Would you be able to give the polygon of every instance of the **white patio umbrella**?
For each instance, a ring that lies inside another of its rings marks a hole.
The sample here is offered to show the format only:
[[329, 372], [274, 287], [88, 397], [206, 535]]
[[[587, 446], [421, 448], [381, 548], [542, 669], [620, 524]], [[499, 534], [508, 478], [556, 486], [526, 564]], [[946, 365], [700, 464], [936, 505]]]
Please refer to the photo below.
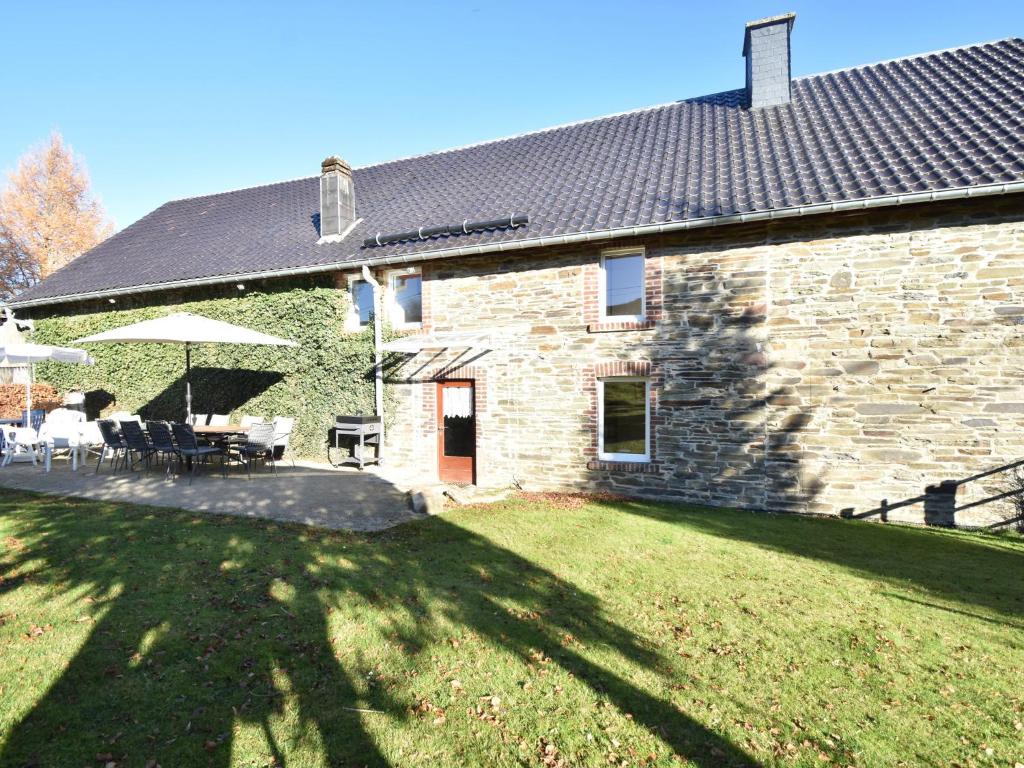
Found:
[[186, 411], [190, 422], [192, 414], [191, 409], [190, 361], [191, 345], [205, 343], [285, 346], [299, 346], [296, 342], [277, 337], [240, 326], [190, 313], [176, 313], [164, 317], [148, 320], [77, 339], [75, 343], [144, 343], [183, 344], [185, 348], [186, 377]]
[[[39, 344], [21, 343], [0, 345], [0, 364], [9, 365], [31, 365], [36, 362], [51, 361], [92, 365], [94, 361], [85, 350], [80, 349]], [[32, 403], [31, 390], [32, 377], [30, 368], [30, 373], [26, 386], [26, 402], [28, 411], [32, 411]]]

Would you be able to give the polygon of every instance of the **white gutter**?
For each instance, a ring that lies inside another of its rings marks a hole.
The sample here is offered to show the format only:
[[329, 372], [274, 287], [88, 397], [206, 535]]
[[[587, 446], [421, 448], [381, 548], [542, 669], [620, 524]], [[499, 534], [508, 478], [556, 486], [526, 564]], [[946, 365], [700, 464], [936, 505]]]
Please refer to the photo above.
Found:
[[700, 218], [564, 235], [559, 235], [419, 252], [412, 254], [362, 258], [319, 265], [189, 279], [53, 297], [10, 302], [11, 307], [20, 308], [144, 293], [171, 289], [314, 274], [354, 270], [363, 267], [416, 263], [429, 260], [512, 251], [549, 246], [596, 242], [626, 237], [634, 237], [815, 215], [891, 207], [920, 203], [964, 199], [1024, 192], [1024, 181], [865, 198], [845, 201], [779, 208], [767, 211]]

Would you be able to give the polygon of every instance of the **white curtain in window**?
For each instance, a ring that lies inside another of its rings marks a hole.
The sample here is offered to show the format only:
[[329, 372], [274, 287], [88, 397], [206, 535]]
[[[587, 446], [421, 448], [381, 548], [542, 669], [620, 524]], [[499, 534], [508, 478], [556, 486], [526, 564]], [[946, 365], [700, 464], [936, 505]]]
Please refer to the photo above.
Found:
[[445, 417], [473, 417], [473, 389], [470, 387], [445, 387], [443, 390], [443, 413]]

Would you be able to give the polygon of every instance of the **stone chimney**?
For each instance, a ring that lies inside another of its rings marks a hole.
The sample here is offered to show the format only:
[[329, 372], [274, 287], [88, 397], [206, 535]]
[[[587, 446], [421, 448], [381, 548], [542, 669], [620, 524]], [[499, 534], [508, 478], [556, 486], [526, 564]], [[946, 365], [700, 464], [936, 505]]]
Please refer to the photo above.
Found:
[[748, 107], [757, 108], [781, 105], [789, 102], [791, 97], [790, 35], [795, 19], [795, 13], [788, 13], [746, 23], [743, 55], [746, 60], [746, 94]]
[[323, 161], [320, 183], [320, 241], [340, 240], [348, 231], [356, 221], [356, 208], [351, 167], [340, 156], [330, 156]]

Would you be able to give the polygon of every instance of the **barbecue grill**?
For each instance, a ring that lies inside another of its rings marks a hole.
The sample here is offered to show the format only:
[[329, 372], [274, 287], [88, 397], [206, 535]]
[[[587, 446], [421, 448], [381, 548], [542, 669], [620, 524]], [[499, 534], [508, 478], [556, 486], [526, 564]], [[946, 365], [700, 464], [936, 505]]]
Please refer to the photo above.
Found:
[[[367, 463], [381, 463], [381, 442], [382, 420], [380, 416], [354, 415], [337, 415], [333, 429], [334, 443], [333, 447], [338, 450], [347, 449], [347, 454], [342, 457], [337, 465], [356, 464], [361, 471]], [[330, 445], [327, 455], [330, 461]], [[372, 455], [369, 454], [372, 447]]]

